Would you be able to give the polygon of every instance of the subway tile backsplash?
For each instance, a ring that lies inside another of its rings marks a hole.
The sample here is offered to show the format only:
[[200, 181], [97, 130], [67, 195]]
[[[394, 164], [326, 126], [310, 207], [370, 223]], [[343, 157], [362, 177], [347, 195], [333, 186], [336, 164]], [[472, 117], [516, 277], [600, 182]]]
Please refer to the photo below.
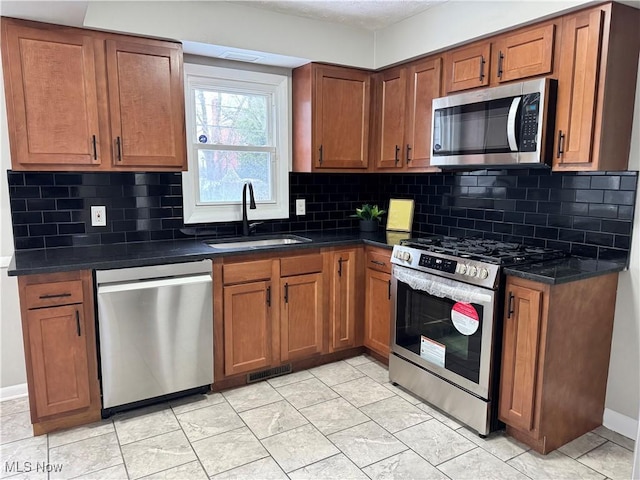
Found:
[[[547, 169], [511, 169], [423, 174], [312, 174], [290, 173], [290, 215], [288, 219], [268, 221], [258, 227], [258, 233], [293, 232], [328, 229], [352, 229], [357, 227], [357, 220], [349, 216], [363, 203], [376, 203], [386, 209], [389, 198], [413, 198], [416, 203], [413, 232], [460, 236], [474, 236], [561, 249], [574, 254], [605, 259], [628, 258], [638, 178], [638, 172], [552, 173]], [[16, 250], [187, 238], [192, 236], [214, 237], [240, 234], [240, 222], [216, 223], [193, 226], [183, 224], [181, 175], [176, 173], [39, 173], [9, 171], [8, 176], [15, 244]], [[90, 205], [106, 205], [108, 223], [106, 227], [90, 227]], [[295, 216], [296, 198], [306, 198], [307, 216]]]

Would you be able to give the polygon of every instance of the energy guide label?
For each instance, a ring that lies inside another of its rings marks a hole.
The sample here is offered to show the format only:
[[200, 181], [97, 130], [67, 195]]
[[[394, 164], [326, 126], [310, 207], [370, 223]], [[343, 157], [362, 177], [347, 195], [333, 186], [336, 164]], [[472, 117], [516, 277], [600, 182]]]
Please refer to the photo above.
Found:
[[453, 305], [451, 312], [451, 319], [456, 329], [464, 335], [472, 335], [479, 329], [479, 316], [474, 306], [468, 303], [458, 302]]
[[443, 368], [445, 367], [445, 357], [446, 349], [445, 345], [439, 343], [425, 336], [421, 336], [420, 357], [430, 362]]

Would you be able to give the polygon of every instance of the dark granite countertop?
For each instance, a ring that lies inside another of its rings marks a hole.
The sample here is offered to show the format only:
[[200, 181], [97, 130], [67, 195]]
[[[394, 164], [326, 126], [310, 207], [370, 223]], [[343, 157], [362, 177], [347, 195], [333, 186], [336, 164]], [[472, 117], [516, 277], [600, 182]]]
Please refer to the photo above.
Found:
[[[251, 253], [273, 253], [298, 249], [319, 248], [363, 243], [390, 249], [403, 238], [410, 234], [388, 234], [383, 230], [373, 233], [361, 233], [357, 231], [336, 230], [317, 232], [292, 232], [292, 234], [309, 238], [311, 242], [246, 249], [242, 248], [230, 250], [217, 250], [205, 244], [206, 238], [89, 246], [67, 247], [38, 250], [15, 251], [7, 272], [11, 276], [50, 273], [88, 269], [112, 269], [194, 261], [221, 256], [228, 256]], [[257, 239], [265, 237], [258, 235], [250, 239]], [[221, 237], [212, 240], [221, 241]]]
[[543, 283], [552, 285], [570, 282], [624, 270], [626, 266], [625, 262], [607, 261], [581, 257], [569, 257], [565, 258], [543, 262], [507, 267], [503, 270], [505, 274]]

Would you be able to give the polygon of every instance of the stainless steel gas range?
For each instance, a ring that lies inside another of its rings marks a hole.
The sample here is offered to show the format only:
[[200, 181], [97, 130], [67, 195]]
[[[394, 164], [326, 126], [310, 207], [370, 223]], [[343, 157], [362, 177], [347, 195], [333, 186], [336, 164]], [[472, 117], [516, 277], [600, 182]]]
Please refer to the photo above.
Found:
[[413, 392], [435, 406], [464, 423], [483, 436], [497, 427], [497, 394], [503, 311], [501, 285], [501, 270], [503, 266], [547, 260], [564, 256], [560, 251], [481, 239], [461, 239], [450, 237], [434, 236], [407, 240], [394, 247], [392, 255], [392, 324], [389, 375], [391, 381]]

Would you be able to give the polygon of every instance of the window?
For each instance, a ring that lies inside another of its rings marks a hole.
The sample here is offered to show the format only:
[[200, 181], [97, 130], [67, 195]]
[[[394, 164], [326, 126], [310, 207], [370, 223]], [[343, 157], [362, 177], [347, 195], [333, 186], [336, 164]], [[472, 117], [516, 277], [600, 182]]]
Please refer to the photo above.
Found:
[[289, 218], [288, 170], [290, 165], [288, 107], [289, 81], [288, 76], [209, 66], [186, 64], [186, 122], [188, 171], [183, 173], [183, 193], [184, 223], [189, 224], [240, 220], [243, 185], [250, 180], [253, 186], [258, 209], [250, 210], [249, 219]]

